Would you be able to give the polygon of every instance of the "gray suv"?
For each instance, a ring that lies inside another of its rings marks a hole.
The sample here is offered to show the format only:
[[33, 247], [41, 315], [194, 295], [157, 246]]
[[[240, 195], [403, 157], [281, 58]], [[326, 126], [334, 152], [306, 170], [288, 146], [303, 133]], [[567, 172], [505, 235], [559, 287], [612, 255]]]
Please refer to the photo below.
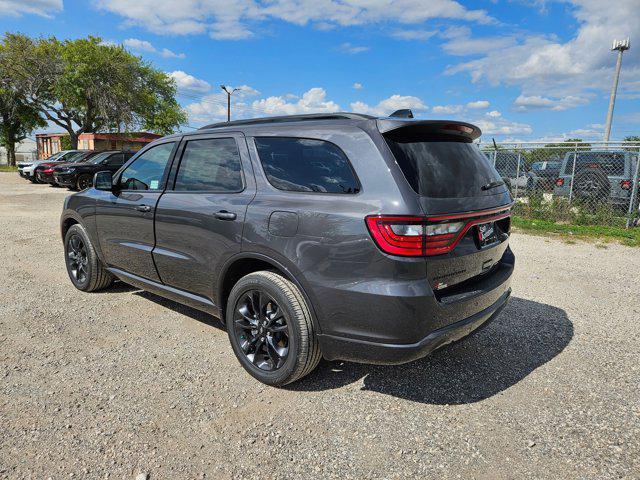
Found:
[[195, 132], [165, 137], [144, 148], [115, 173], [97, 172], [93, 187], [66, 198], [60, 222], [68, 275], [78, 290], [93, 291], [108, 287], [116, 279], [210, 313], [224, 320], [232, 347], [242, 366], [259, 381], [279, 387], [311, 373], [321, 358], [393, 365], [419, 359], [437, 348], [461, 338], [497, 316], [509, 298], [514, 259], [509, 243], [511, 197], [500, 176], [472, 141], [480, 135], [479, 128], [463, 122], [414, 120], [402, 112], [383, 118], [346, 113], [265, 118], [210, 125]]

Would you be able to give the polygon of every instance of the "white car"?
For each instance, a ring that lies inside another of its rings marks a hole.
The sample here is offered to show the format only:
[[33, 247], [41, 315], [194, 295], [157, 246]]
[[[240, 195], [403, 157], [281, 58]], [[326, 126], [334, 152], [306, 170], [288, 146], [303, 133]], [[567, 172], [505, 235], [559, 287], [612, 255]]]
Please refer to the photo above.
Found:
[[36, 167], [44, 163], [51, 162], [63, 162], [71, 156], [81, 151], [82, 150], [64, 150], [52, 155], [46, 159], [42, 160], [26, 161], [17, 163], [18, 172], [20, 176], [29, 180], [34, 183], [38, 183], [35, 173]]

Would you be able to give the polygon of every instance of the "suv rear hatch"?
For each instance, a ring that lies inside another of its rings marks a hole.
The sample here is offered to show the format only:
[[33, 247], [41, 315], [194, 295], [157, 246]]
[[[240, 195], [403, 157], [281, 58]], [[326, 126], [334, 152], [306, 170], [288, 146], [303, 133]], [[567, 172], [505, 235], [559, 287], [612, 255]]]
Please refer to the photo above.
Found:
[[463, 297], [482, 289], [478, 282], [486, 281], [500, 270], [500, 265], [508, 246], [511, 199], [509, 192], [500, 175], [473, 141], [481, 134], [476, 126], [460, 122], [440, 121], [416, 121], [380, 119], [378, 127], [404, 176], [418, 196], [424, 217], [376, 217], [368, 219], [369, 228], [377, 243], [386, 242], [391, 244], [396, 255], [427, 257], [427, 277], [438, 299], [444, 302]]

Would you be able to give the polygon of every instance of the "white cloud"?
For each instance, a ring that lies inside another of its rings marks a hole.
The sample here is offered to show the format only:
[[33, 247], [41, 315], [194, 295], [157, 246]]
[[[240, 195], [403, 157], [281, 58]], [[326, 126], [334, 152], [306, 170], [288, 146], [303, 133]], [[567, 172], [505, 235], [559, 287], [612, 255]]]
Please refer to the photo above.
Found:
[[364, 87], [363, 86], [361, 83], [355, 82], [352, 87], [352, 88], [356, 90], [360, 90]]
[[353, 45], [347, 42], [340, 45], [339, 50], [345, 53], [352, 54], [356, 54], [364, 52], [369, 50], [371, 48], [364, 46], [359, 46]]
[[363, 102], [354, 102], [350, 104], [351, 110], [355, 112], [368, 114], [376, 116], [387, 116], [399, 109], [410, 109], [418, 111], [427, 109], [427, 105], [424, 104], [422, 100], [414, 96], [404, 96], [395, 94], [383, 100], [373, 107]]
[[491, 111], [486, 113], [486, 116], [493, 118], [498, 118], [502, 116], [502, 115], [499, 111], [495, 110], [493, 110]]
[[466, 106], [471, 109], [484, 109], [489, 107], [490, 106], [490, 102], [486, 100], [480, 100], [476, 101], [468, 102]]
[[178, 91], [182, 93], [206, 93], [211, 89], [211, 85], [205, 81], [197, 78], [181, 70], [177, 70], [169, 73], [169, 76], [175, 80]]
[[[599, 0], [571, 0], [572, 7], [569, 11], [576, 19], [577, 26], [576, 33], [566, 42], [559, 41], [557, 37], [539, 34], [511, 37], [501, 45], [490, 37], [485, 50], [478, 48], [474, 51], [479, 58], [447, 67], [446, 73], [451, 74], [467, 72], [473, 82], [484, 80], [493, 85], [514, 85], [520, 87], [522, 95], [528, 97], [540, 96], [561, 98], [568, 97], [588, 98], [588, 92], [609, 91], [616, 56], [610, 52], [611, 41], [615, 38], [625, 38], [637, 31], [640, 24], [640, 11], [637, 0], [619, 0], [615, 5]], [[636, 79], [640, 77], [640, 49], [632, 49], [625, 53], [620, 86], [620, 95], [632, 95], [640, 92], [640, 83]], [[468, 31], [460, 31], [457, 39], [453, 38], [443, 47], [451, 52], [463, 48], [452, 45], [487, 41], [487, 37], [474, 38]]]
[[22, 0], [0, 0], [0, 16], [19, 16], [23, 14], [33, 14], [45, 17], [50, 17], [54, 14], [63, 10], [63, 4], [62, 0], [32, 0], [28, 1]]
[[456, 114], [462, 112], [464, 106], [460, 105], [441, 105], [437, 106], [434, 106], [431, 111], [435, 114]]
[[[289, 94], [258, 99], [247, 103], [247, 97], [256, 96], [260, 92], [246, 85], [241, 87], [241, 91], [235, 93], [232, 99], [232, 114], [234, 118], [249, 118], [263, 116], [288, 115], [310, 113], [336, 112], [340, 110], [340, 106], [333, 101], [327, 100], [325, 90], [319, 87], [311, 88], [300, 96]], [[189, 116], [189, 122], [198, 123], [226, 120], [226, 104], [227, 98], [225, 93], [215, 93], [205, 97], [200, 101], [187, 105], [186, 110]]]
[[160, 55], [166, 58], [177, 58], [181, 59], [186, 58], [186, 55], [182, 53], [176, 53], [164, 47], [161, 51], [157, 49], [148, 41], [134, 38], [126, 39], [122, 42], [124, 46], [134, 51], [138, 52], [142, 52], [156, 54]]
[[472, 38], [470, 29], [467, 26], [449, 27], [440, 35], [447, 40], [442, 46], [443, 50], [447, 53], [458, 56], [464, 56], [478, 54], [485, 54], [490, 51], [498, 50], [512, 46], [517, 43], [516, 38], [512, 36], [491, 36], [479, 38]]
[[479, 127], [482, 131], [482, 135], [512, 135], [531, 134], [533, 131], [530, 125], [523, 123], [512, 122], [504, 119], [496, 119], [482, 118], [471, 122]]
[[483, 10], [470, 10], [455, 0], [431, 0], [427, 2], [416, 0], [396, 0], [392, 2], [376, 0], [294, 0], [272, 0], [267, 2], [255, 0], [237, 0], [232, 2], [220, 0], [183, 0], [177, 8], [175, 0], [96, 0], [97, 7], [124, 17], [126, 26], [138, 26], [159, 34], [172, 35], [183, 35], [209, 33], [213, 38], [234, 40], [251, 37], [253, 33], [248, 25], [271, 19], [279, 20], [298, 25], [312, 24], [323, 29], [329, 29], [335, 26], [347, 26], [394, 22], [417, 25], [431, 19], [457, 19], [484, 24], [496, 22]]
[[336, 102], [326, 100], [326, 92], [323, 88], [315, 87], [304, 93], [300, 99], [296, 102], [288, 102], [286, 98], [281, 96], [273, 96], [252, 102], [251, 107], [254, 110], [258, 110], [270, 115], [287, 115], [309, 113], [336, 112], [340, 110], [340, 106]]
[[397, 30], [391, 33], [392, 37], [402, 40], [418, 40], [423, 41], [429, 39], [437, 33], [435, 31], [417, 30], [407, 30], [403, 29], [401, 30]]
[[548, 109], [556, 111], [560, 111], [585, 105], [589, 102], [587, 98], [575, 96], [568, 96], [560, 98], [550, 98], [537, 95], [531, 96], [519, 95], [514, 102], [517, 111], [525, 111], [531, 109]]

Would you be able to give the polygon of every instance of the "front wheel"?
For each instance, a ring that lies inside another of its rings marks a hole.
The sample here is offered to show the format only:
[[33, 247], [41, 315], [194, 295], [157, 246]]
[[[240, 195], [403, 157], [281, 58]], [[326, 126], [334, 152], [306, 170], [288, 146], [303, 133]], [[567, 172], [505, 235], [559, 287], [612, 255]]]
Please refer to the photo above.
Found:
[[98, 257], [94, 248], [84, 228], [80, 224], [75, 224], [70, 227], [65, 236], [64, 245], [65, 262], [69, 277], [76, 288], [82, 291], [90, 292], [102, 289], [108, 287], [114, 280], [112, 275], [106, 269]]
[[248, 275], [240, 279], [233, 288], [229, 296], [225, 317], [229, 337], [234, 353], [247, 372], [263, 383], [274, 386], [282, 386], [295, 381], [310, 373], [319, 363], [321, 356], [318, 340], [315, 333], [310, 310], [299, 288], [293, 283], [279, 274], [269, 271], [259, 271]]

